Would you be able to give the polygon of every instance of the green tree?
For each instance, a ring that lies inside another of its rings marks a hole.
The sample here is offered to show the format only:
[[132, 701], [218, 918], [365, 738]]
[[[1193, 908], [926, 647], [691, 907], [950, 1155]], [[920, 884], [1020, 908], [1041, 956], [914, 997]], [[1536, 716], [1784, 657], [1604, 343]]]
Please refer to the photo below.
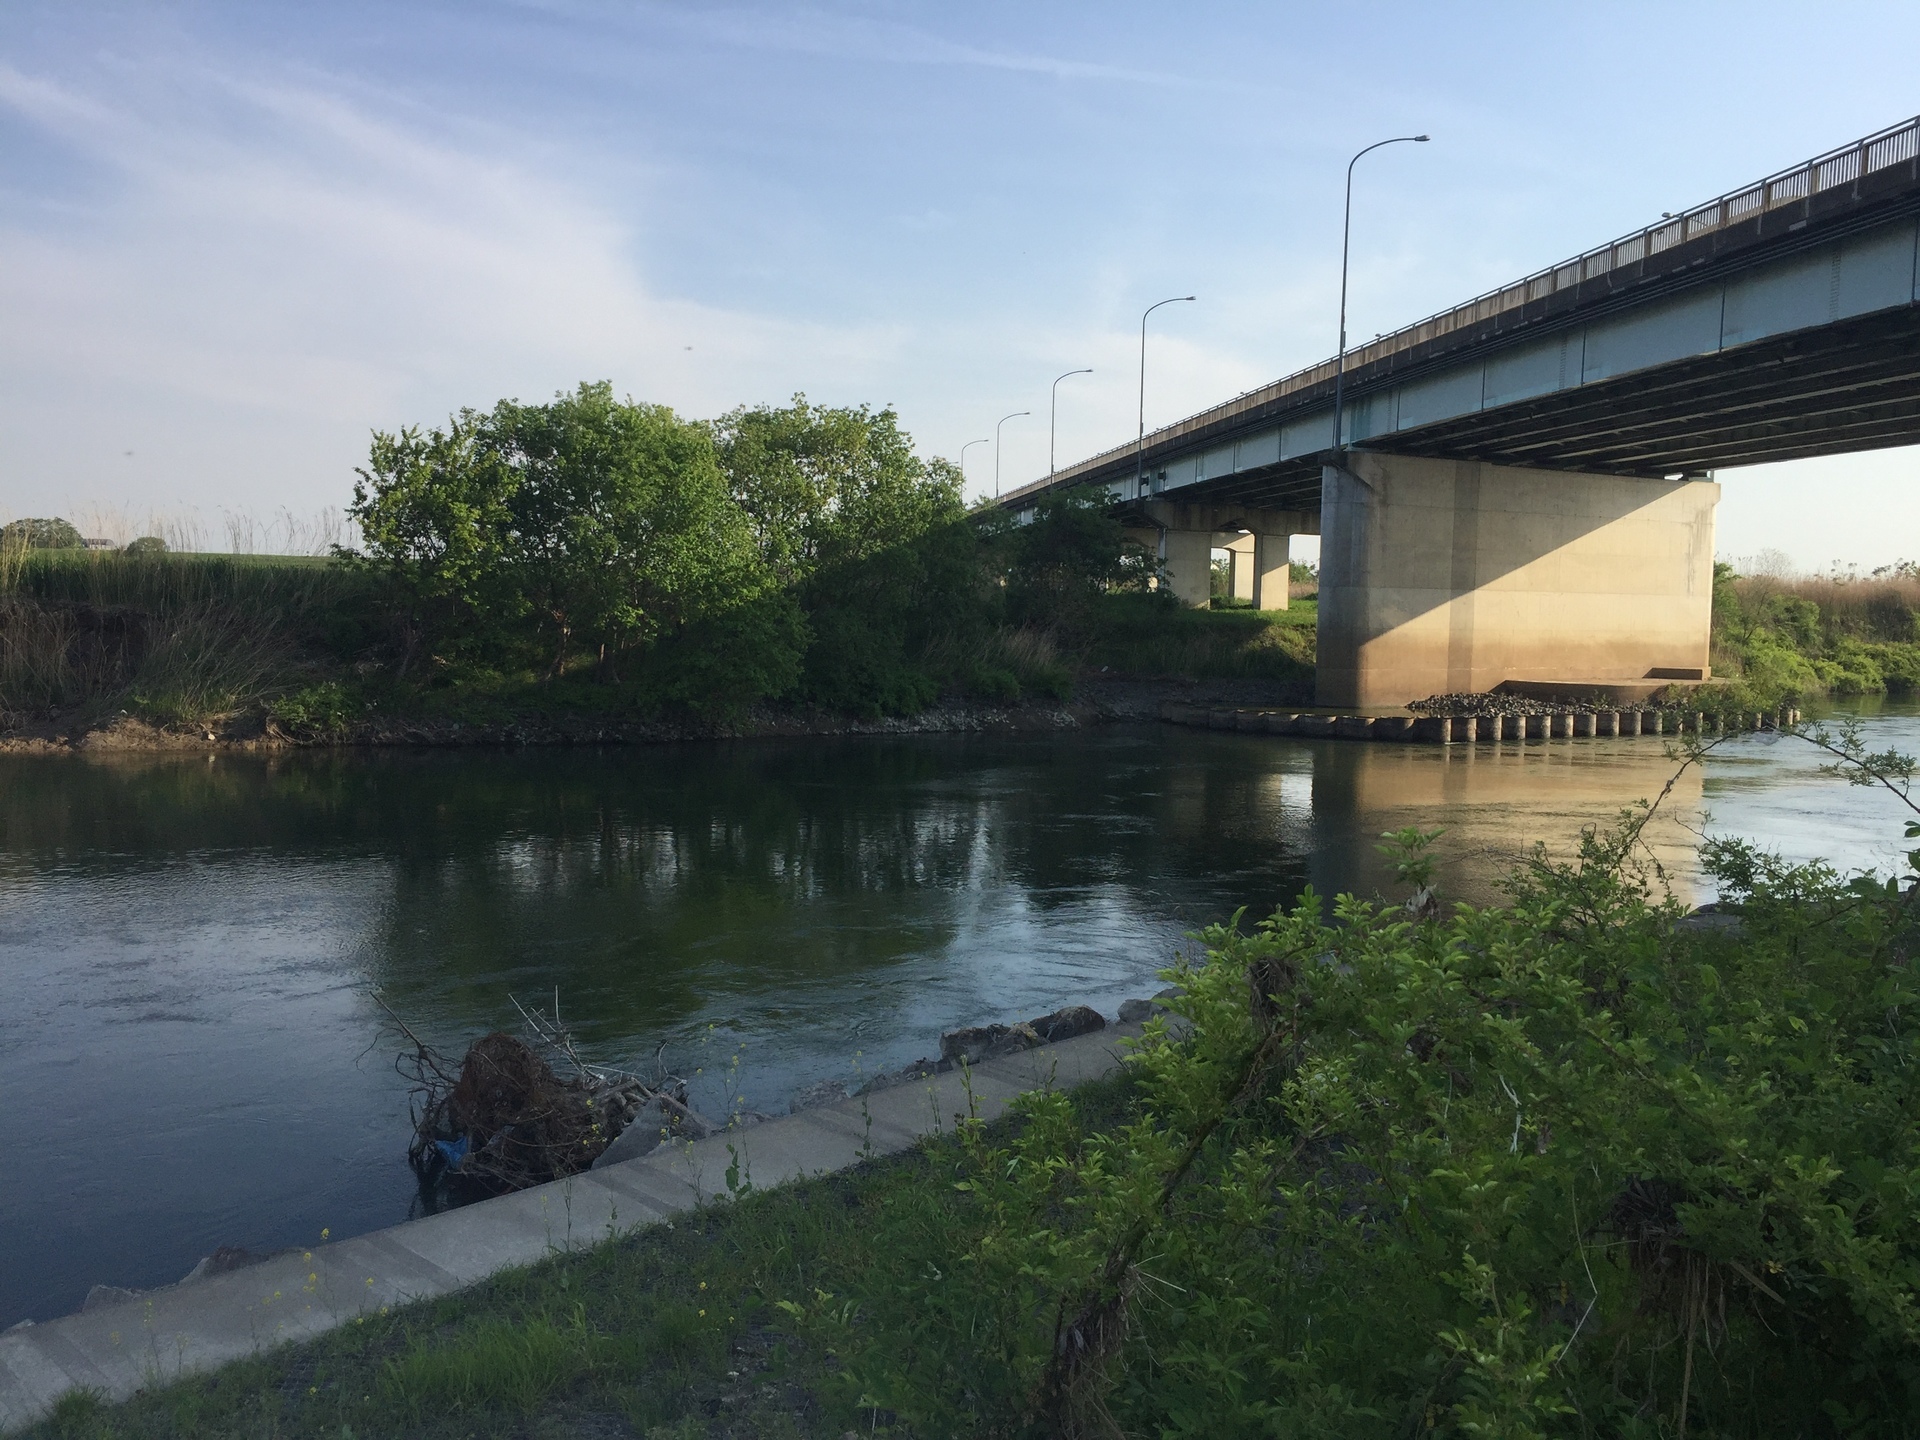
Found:
[[1013, 623], [1070, 629], [1079, 629], [1098, 596], [1118, 591], [1145, 591], [1158, 570], [1156, 558], [1128, 537], [1104, 488], [1078, 487], [1042, 496], [1029, 523], [998, 525], [999, 544], [1004, 554], [1008, 616]]
[[0, 528], [0, 543], [11, 543], [34, 549], [84, 549], [84, 540], [76, 528], [65, 519], [36, 517], [16, 520]]
[[820, 570], [849, 564], [914, 540], [939, 525], [957, 520], [964, 514], [958, 468], [943, 460], [921, 461], [892, 409], [814, 407], [798, 394], [789, 407], [737, 408], [712, 426], [719, 459], [733, 497], [750, 518], [763, 560], [785, 583], [802, 582]]
[[813, 636], [796, 694], [814, 704], [869, 714], [912, 712], [932, 701], [955, 658], [987, 621], [988, 609], [979, 545], [965, 512], [958, 469], [943, 459], [920, 460], [892, 409], [815, 407], [798, 395], [788, 407], [739, 408], [715, 424], [716, 449], [732, 496], [751, 519], [761, 559], [799, 598]]
[[490, 418], [488, 444], [519, 480], [508, 500], [515, 536], [513, 565], [525, 603], [552, 630], [552, 674], [563, 673], [575, 635], [594, 643], [609, 670], [626, 647], [648, 644], [700, 614], [723, 607], [742, 592], [757, 594], [767, 585], [745, 517], [728, 496], [705, 428], [681, 420], [667, 407], [617, 401], [604, 381], [536, 407], [502, 401]]
[[[534, 406], [503, 400], [490, 412], [461, 411], [444, 430], [377, 434], [350, 511], [361, 530], [370, 562], [410, 597], [418, 630], [496, 650], [518, 637], [537, 647], [548, 679], [564, 675], [571, 658], [583, 646], [596, 654], [604, 677], [617, 680], [621, 655], [649, 648], [699, 622], [716, 643], [702, 658], [705, 670], [730, 666], [753, 687], [792, 683], [806, 631], [760, 560], [746, 516], [728, 495], [707, 430], [664, 407], [617, 400], [604, 381]], [[739, 685], [718, 688], [737, 701]]]
[[429, 637], [442, 645], [500, 633], [525, 609], [509, 578], [509, 558], [514, 548], [513, 517], [508, 504], [522, 477], [502, 461], [489, 439], [490, 417], [465, 408], [441, 431], [408, 427], [395, 434], [374, 432], [367, 467], [360, 469], [348, 513], [359, 527], [365, 552], [335, 551], [342, 562], [367, 564], [387, 579], [402, 601], [400, 674], [405, 675], [421, 641]]

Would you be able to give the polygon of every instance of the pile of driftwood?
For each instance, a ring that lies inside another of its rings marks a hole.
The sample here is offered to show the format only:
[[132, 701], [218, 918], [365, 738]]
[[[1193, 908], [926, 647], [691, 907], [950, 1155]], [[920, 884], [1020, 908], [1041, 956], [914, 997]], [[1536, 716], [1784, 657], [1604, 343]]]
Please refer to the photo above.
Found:
[[413, 1049], [396, 1058], [396, 1067], [412, 1084], [410, 1104], [414, 1133], [407, 1155], [425, 1193], [456, 1201], [517, 1190], [585, 1171], [628, 1127], [642, 1123], [659, 1129], [662, 1139], [679, 1134], [694, 1139], [711, 1132], [711, 1125], [688, 1107], [685, 1081], [663, 1073], [649, 1082], [630, 1072], [584, 1062], [560, 1019], [557, 993], [552, 1017], [516, 1004], [530, 1039], [497, 1030], [473, 1042], [456, 1065], [447, 1055], [424, 1042], [382, 999], [380, 1003]]

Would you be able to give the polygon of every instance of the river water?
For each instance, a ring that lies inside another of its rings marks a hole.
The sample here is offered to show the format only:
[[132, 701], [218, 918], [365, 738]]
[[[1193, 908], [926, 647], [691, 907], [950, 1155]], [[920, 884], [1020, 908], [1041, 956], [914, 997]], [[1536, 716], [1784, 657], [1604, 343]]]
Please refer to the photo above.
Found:
[[[1444, 826], [1442, 889], [1464, 899], [1496, 899], [1499, 877], [1536, 841], [1565, 853], [1580, 828], [1661, 791], [1675, 771], [1657, 739], [1563, 741], [1445, 749], [1279, 739], [1147, 726], [1043, 735], [818, 739], [571, 751], [306, 753], [260, 756], [0, 757], [0, 1325], [75, 1309], [95, 1281], [138, 1288], [171, 1282], [222, 1243], [267, 1249], [358, 1233], [406, 1218], [416, 1191], [404, 1160], [408, 1098], [374, 992], [443, 1048], [517, 1021], [510, 997], [560, 1007], [594, 1059], [646, 1069], [659, 1049], [711, 1112], [730, 1100], [778, 1114], [800, 1084], [858, 1077], [935, 1052], [942, 1029], [1149, 994], [1189, 930], [1244, 907], [1262, 914], [1303, 889], [1376, 891], [1388, 881], [1375, 841], [1399, 825]], [[1702, 825], [1846, 868], [1888, 867], [1903, 848], [1895, 803], [1817, 774], [1818, 755], [1798, 741], [1742, 739], [1680, 779], [1647, 834], [1681, 895], [1702, 900], [1690, 853]], [[1872, 743], [1920, 751], [1920, 718], [1884, 713], [1866, 719]]]

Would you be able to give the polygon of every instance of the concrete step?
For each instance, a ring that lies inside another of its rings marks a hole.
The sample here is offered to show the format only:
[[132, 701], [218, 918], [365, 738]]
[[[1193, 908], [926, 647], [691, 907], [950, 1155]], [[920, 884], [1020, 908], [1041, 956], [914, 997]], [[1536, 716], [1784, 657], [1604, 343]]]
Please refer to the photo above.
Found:
[[659, 1223], [734, 1194], [727, 1172], [759, 1189], [849, 1168], [864, 1159], [901, 1152], [969, 1115], [996, 1120], [1022, 1092], [1071, 1087], [1103, 1077], [1124, 1064], [1124, 1042], [1140, 1037], [1143, 1025], [1120, 1023], [1095, 1032], [687, 1143], [666, 1144], [644, 1157], [305, 1251], [290, 1252], [240, 1270], [0, 1334], [0, 1434], [30, 1424], [72, 1389], [88, 1387], [113, 1400], [279, 1345], [315, 1336], [378, 1309], [450, 1293], [497, 1274]]

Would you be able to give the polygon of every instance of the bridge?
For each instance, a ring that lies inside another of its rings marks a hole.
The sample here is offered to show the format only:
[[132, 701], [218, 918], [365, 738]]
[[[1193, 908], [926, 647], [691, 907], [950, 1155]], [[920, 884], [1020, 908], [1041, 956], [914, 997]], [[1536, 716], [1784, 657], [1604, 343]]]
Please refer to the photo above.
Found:
[[1717, 469], [1920, 442], [1920, 118], [1881, 131], [1603, 245], [1350, 351], [1345, 359], [1343, 447], [1333, 449], [1336, 362], [1330, 359], [1008, 493], [1001, 505], [1028, 514], [1049, 490], [1104, 486], [1137, 536], [1157, 549], [1173, 592], [1189, 604], [1207, 604], [1211, 549], [1229, 549], [1235, 594], [1266, 609], [1285, 606], [1289, 536], [1320, 533], [1319, 698], [1326, 705], [1388, 706], [1428, 694], [1531, 684], [1633, 686], [1706, 679]]

